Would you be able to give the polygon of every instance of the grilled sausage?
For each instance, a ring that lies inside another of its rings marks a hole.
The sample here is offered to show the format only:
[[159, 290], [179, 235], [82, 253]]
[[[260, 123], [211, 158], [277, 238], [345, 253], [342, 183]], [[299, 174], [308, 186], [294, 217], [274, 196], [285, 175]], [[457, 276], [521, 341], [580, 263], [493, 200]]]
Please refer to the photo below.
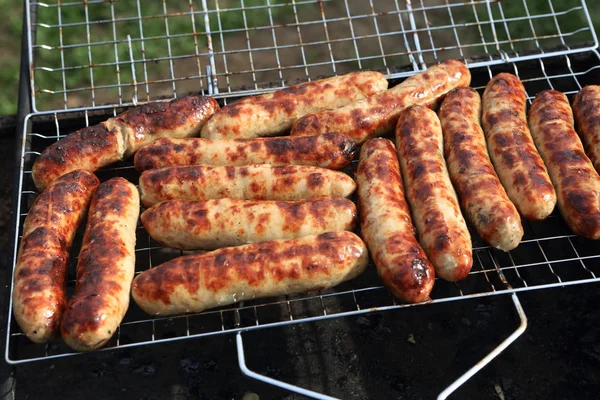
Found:
[[351, 73], [344, 75], [296, 85], [267, 94], [245, 98], [240, 101], [229, 104], [213, 116], [202, 129], [201, 137], [209, 139], [240, 138], [251, 138], [273, 136], [289, 130], [297, 119], [309, 113], [326, 109], [338, 108], [352, 102], [381, 92], [387, 89], [388, 83], [384, 76], [377, 72], [366, 71]]
[[574, 97], [573, 108], [577, 129], [583, 143], [585, 151], [597, 171], [600, 172], [600, 86], [595, 85], [591, 85], [585, 87]]
[[131, 156], [141, 147], [161, 137], [180, 138], [198, 135], [201, 127], [212, 114], [220, 108], [214, 99], [206, 97], [184, 97], [170, 101], [150, 103], [129, 110], [97, 125], [81, 129], [47, 147], [36, 160], [32, 169], [32, 177], [37, 188], [41, 190], [57, 178], [75, 169], [97, 170], [104, 166]]
[[594, 168], [590, 160], [586, 155], [582, 143], [574, 129], [573, 115], [568, 100], [564, 94], [553, 90], [549, 90], [538, 93], [529, 112], [529, 122], [534, 140], [547, 167], [558, 194], [558, 207], [567, 224], [574, 233], [592, 239], [600, 239], [600, 177]]
[[463, 210], [481, 238], [494, 247], [506, 251], [516, 248], [524, 233], [518, 212], [504, 190], [490, 161], [483, 132], [480, 126], [481, 104], [480, 97], [476, 90], [469, 88], [459, 88], [450, 92], [440, 106], [439, 115], [442, 127], [444, 143], [444, 152], [451, 180], [457, 192]]
[[329, 288], [356, 277], [365, 270], [368, 260], [368, 253], [365, 245], [354, 233], [341, 231], [308, 236], [289, 240], [277, 240], [221, 249], [206, 253], [179, 257], [141, 273], [134, 280], [132, 288], [133, 300], [147, 313], [153, 315], [173, 315], [191, 312], [199, 312], [206, 309], [235, 303], [240, 301], [265, 297], [285, 295]]
[[353, 138], [356, 142], [361, 143], [372, 137], [381, 136], [392, 132], [401, 111], [408, 106], [415, 104], [435, 106], [443, 95], [453, 88], [464, 86], [469, 86], [471, 77], [469, 70], [463, 63], [455, 60], [448, 60], [434, 66], [423, 72], [410, 77], [400, 84], [391, 89], [363, 100], [358, 101], [336, 110], [324, 111], [307, 115], [299, 120], [292, 129], [291, 135], [316, 135], [332, 131], [344, 133]]
[[89, 215], [77, 266], [77, 279], [75, 293], [68, 303], [61, 326], [62, 337], [66, 344], [77, 351], [87, 351], [101, 348], [113, 335], [128, 309], [131, 283], [133, 279], [135, 267], [135, 248], [136, 238], [135, 234], [139, 210], [139, 196], [135, 186], [122, 178], [113, 178], [101, 184], [97, 190], [91, 202]]
[[524, 218], [530, 220], [542, 220], [549, 216], [556, 204], [556, 194], [551, 182], [546, 168], [534, 145], [527, 123], [526, 114], [526, 94], [524, 86], [516, 76], [508, 73], [502, 73], [493, 77], [487, 85], [482, 100], [483, 110], [481, 123], [484, 130], [491, 159], [499, 178], [509, 197]]
[[414, 218], [420, 242], [434, 267], [438, 276], [449, 281], [455, 281], [466, 277], [473, 265], [471, 237], [460, 209], [458, 200], [450, 179], [443, 154], [443, 137], [440, 122], [435, 112], [423, 106], [416, 105], [408, 108], [401, 113], [396, 130], [396, 145], [400, 162], [400, 167], [407, 194], [407, 198]]
[[388, 139], [371, 139], [362, 146], [356, 176], [358, 187], [358, 198], [361, 234], [368, 246], [380, 277], [384, 284], [393, 295], [405, 302], [416, 303], [428, 300], [434, 283], [434, 269], [415, 237], [415, 229], [412, 223], [410, 213], [404, 197], [398, 162], [393, 144]]
[[356, 142], [344, 135], [337, 133], [328, 133], [320, 136], [306, 137], [285, 137], [250, 139], [234, 139], [212, 140], [199, 138], [185, 139], [160, 139], [141, 149], [137, 152], [134, 159], [135, 167], [139, 171], [170, 165], [190, 165], [203, 164], [219, 166], [237, 166], [257, 164], [284, 165], [306, 165], [317, 166], [333, 169], [341, 169], [350, 163], [354, 156], [356, 149]]
[[49, 341], [58, 333], [60, 321], [66, 306], [66, 284], [69, 253], [76, 231], [85, 214], [91, 198], [99, 182], [93, 173], [78, 170], [69, 173], [56, 180], [37, 197], [24, 222], [22, 238], [14, 274], [13, 306], [15, 318], [22, 330], [33, 342], [42, 343]]
[[206, 200], [224, 198], [255, 200], [273, 200], [288, 201], [318, 198], [348, 197], [354, 192], [356, 185], [353, 179], [344, 173], [311, 166], [282, 166], [256, 165], [236, 167], [228, 166], [174, 166], [145, 171], [141, 174], [139, 182], [142, 204], [146, 207], [150, 207], [162, 201], [178, 199], [187, 200]]
[[339, 230], [353, 230], [356, 222], [356, 207], [349, 199], [336, 199], [306, 200], [292, 202], [260, 201], [223, 199], [193, 202], [182, 200], [174, 200], [160, 203], [145, 211], [141, 217], [142, 223], [151, 237], [167, 246], [180, 249], [198, 249], [211, 250], [216, 248], [277, 239], [287, 239]]

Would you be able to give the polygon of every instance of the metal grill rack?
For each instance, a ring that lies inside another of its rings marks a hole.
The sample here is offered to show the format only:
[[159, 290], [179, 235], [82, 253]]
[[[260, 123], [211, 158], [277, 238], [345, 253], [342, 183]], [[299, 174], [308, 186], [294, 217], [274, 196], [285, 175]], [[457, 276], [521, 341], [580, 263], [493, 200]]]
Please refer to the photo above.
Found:
[[[191, 0], [187, 2], [126, 0], [69, 2], [27, 2], [27, 12], [33, 113], [27, 116], [24, 124], [18, 193], [14, 265], [24, 219], [37, 193], [30, 176], [34, 159], [46, 147], [74, 130], [99, 122], [133, 104], [191, 93], [212, 94], [223, 104], [243, 96], [272, 90], [295, 83], [362, 69], [380, 70], [394, 84], [438, 61], [454, 57], [467, 62], [473, 75], [472, 86], [481, 91], [492, 76], [503, 71], [515, 73], [524, 83], [530, 102], [538, 91], [554, 88], [571, 96], [586, 84], [600, 82], [600, 55], [596, 49], [598, 44], [584, 0], [534, 2], [530, 0], [503, 1], [391, 0]], [[240, 366], [246, 375], [308, 395], [320, 396], [251, 372], [245, 365], [242, 335], [244, 331], [415, 306], [397, 303], [382, 286], [372, 266], [358, 279], [324, 291], [251, 301], [206, 312], [172, 318], [149, 318], [133, 302], [121, 326], [103, 351], [236, 332]], [[443, 398], [475, 373], [521, 334], [527, 323], [515, 293], [523, 291], [600, 281], [600, 251], [597, 243], [573, 235], [556, 211], [546, 222], [524, 223], [525, 238], [518, 248], [508, 253], [489, 248], [472, 230], [475, 266], [467, 278], [455, 284], [437, 280], [429, 304], [511, 293], [522, 325], [487, 357], [462, 376], [439, 397]], [[5, 358], [11, 365], [77, 355], [59, 340], [44, 346], [30, 343], [9, 315]], [[137, 227], [136, 274], [183, 253], [162, 247]], [[129, 160], [97, 172], [102, 181], [115, 176], [123, 176], [136, 184], [139, 176]], [[68, 292], [74, 290], [74, 268], [82, 233], [73, 245]]]
[[200, 1], [134, 0], [109, 1], [101, 0], [39, 2], [27, 0], [27, 15], [30, 28], [31, 91], [34, 111], [70, 109], [103, 105], [126, 105], [196, 92], [233, 96], [258, 93], [302, 81], [364, 69], [380, 70], [390, 78], [403, 77], [425, 68], [426, 63], [452, 58], [469, 60], [474, 67], [511, 61], [573, 53], [596, 48], [597, 41], [584, 0], [557, 1], [514, 0], [509, 3], [493, 0], [454, 1], [444, 0], [204, 0]]
[[[134, 303], [106, 350], [263, 328], [336, 317], [414, 306], [397, 303], [382, 286], [372, 267], [360, 277], [332, 289], [311, 293], [259, 300], [247, 301], [243, 304], [203, 313], [172, 318], [150, 318], [139, 310]], [[600, 280], [600, 254], [597, 243], [573, 235], [559, 215], [555, 212], [547, 221], [535, 223], [524, 223], [525, 237], [519, 247], [508, 253], [493, 249], [486, 245], [472, 232], [474, 243], [474, 267], [467, 279], [453, 284], [437, 279], [432, 295], [432, 303], [590, 282]], [[492, 75], [502, 71], [515, 72], [523, 81], [530, 99], [540, 90], [555, 88], [571, 96], [586, 84], [600, 79], [600, 55], [595, 51], [582, 56], [564, 56], [492, 66], [472, 68], [473, 86], [481, 90]], [[34, 114], [28, 117], [29, 129], [22, 133], [27, 145], [23, 150], [22, 179], [19, 183], [20, 199], [18, 211], [20, 216], [19, 231], [36, 194], [30, 171], [34, 159], [42, 149], [83, 124], [89, 125], [106, 118], [106, 114], [117, 114], [118, 108], [79, 112], [66, 111]], [[60, 342], [42, 346], [30, 343], [13, 321], [8, 328], [6, 359], [13, 364], [78, 354], [73, 352]], [[162, 247], [150, 239], [140, 225], [137, 232], [136, 265], [137, 273], [183, 254], [179, 251]], [[129, 161], [98, 171], [100, 180], [122, 175], [136, 184], [138, 175]], [[578, 65], [596, 65], [590, 69], [580, 70]], [[71, 278], [68, 288], [73, 289], [74, 282]], [[578, 62], [582, 57], [588, 59], [583, 63]], [[15, 250], [19, 242], [20, 236], [15, 242]], [[75, 253], [71, 264], [77, 261]]]

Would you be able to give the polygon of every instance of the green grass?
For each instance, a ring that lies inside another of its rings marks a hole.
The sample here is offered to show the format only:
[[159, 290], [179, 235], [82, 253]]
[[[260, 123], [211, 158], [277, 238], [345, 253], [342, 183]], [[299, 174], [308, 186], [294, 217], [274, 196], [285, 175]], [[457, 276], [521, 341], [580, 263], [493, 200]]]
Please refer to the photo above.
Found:
[[[4, 11], [6, 23], [0, 24], [0, 89], [0, 114], [12, 114], [17, 112], [17, 91], [19, 71], [22, 6], [22, 0], [0, 0], [0, 8]], [[123, 2], [115, 1], [89, 5], [89, 21], [106, 21], [90, 25], [92, 41], [113, 40], [111, 3], [117, 16], [134, 18], [129, 22], [123, 22], [116, 25], [116, 39], [121, 42], [116, 45], [116, 52], [120, 62], [129, 60], [129, 48], [124, 42], [129, 31], [133, 39], [132, 48], [134, 55], [142, 55], [141, 42], [135, 40], [139, 35], [136, 2]], [[149, 0], [141, 2], [143, 20], [142, 25], [145, 41], [144, 57], [148, 60], [167, 56], [166, 40], [158, 38], [165, 35], [165, 17], [148, 18], [164, 14], [162, 1]], [[90, 86], [90, 63], [87, 46], [64, 50], [65, 65], [76, 68], [67, 72], [67, 88]], [[93, 65], [104, 63], [115, 64], [115, 45], [111, 43], [91, 47]], [[56, 49], [49, 50], [37, 49], [36, 67], [61, 68], [61, 52]], [[62, 89], [62, 74], [58, 72], [46, 72], [38, 70], [35, 75], [37, 88]], [[169, 33], [173, 35], [192, 33], [191, 16], [173, 16], [168, 17]], [[85, 24], [63, 28], [64, 45], [85, 43], [87, 35]], [[194, 41], [192, 35], [171, 40], [172, 55], [188, 55], [194, 53]], [[59, 29], [38, 27], [36, 43], [55, 47], [59, 46]], [[61, 6], [62, 22], [76, 23], [85, 21], [83, 6]], [[115, 65], [107, 67], [93, 67], [95, 85], [106, 83], [115, 83]], [[222, 12], [221, 19], [223, 29], [242, 28], [244, 23], [242, 12]], [[265, 9], [246, 11], [248, 26], [265, 25], [269, 23], [269, 15]], [[58, 23], [57, 7], [38, 7], [38, 21], [52, 25]], [[538, 36], [555, 31], [556, 27], [552, 17], [533, 21], [533, 28]], [[573, 18], [574, 12], [565, 17], [559, 18], [558, 23], [564, 31], [571, 31], [581, 26], [583, 21]], [[547, 0], [528, 0], [529, 12], [533, 15], [549, 12]], [[521, 1], [503, 5], [505, 17], [509, 18], [525, 14]], [[508, 27], [511, 32], [525, 32], [522, 36], [531, 36], [531, 27], [528, 21], [511, 22]], [[290, 20], [291, 6], [273, 8], [274, 19]], [[121, 82], [131, 82], [131, 65], [125, 63], [120, 66]], [[220, 0], [221, 9], [239, 6], [241, 0]], [[196, 14], [195, 25], [198, 33], [204, 32], [203, 14]], [[62, 95], [45, 95], [44, 100], [56, 102], [58, 108], [62, 107]], [[600, 27], [600, 12], [589, 2], [595, 25]], [[246, 7], [265, 4], [267, 0], [243, 0]], [[533, 43], [514, 43], [515, 51], [527, 50]], [[567, 38], [569, 43], [575, 43], [583, 37], [590, 37], [584, 33]], [[508, 38], [503, 28], [496, 26], [499, 41]], [[484, 35], [488, 41], [494, 40], [488, 25], [483, 27]], [[556, 38], [539, 41], [542, 48], [556, 43]], [[211, 30], [219, 30], [216, 18], [211, 18]], [[557, 12], [566, 7], [559, 1], [553, 1]], [[271, 0], [272, 5], [287, 4], [290, 0]], [[177, 10], [166, 10], [170, 14], [176, 11], [187, 11], [187, 7], [178, 6]], [[137, 68], [136, 75], [138, 82], [143, 80], [142, 72]], [[219, 49], [218, 35], [213, 35], [215, 49]], [[200, 34], [197, 37], [201, 47], [206, 36]], [[153, 69], [168, 68], [168, 63], [163, 63]], [[493, 7], [495, 18], [500, 18], [497, 7]], [[474, 17], [464, 14], [461, 19], [468, 21]], [[116, 97], [116, 88], [108, 95]], [[505, 45], [504, 50], [511, 51], [510, 45]], [[196, 7], [201, 3], [193, 2]]]

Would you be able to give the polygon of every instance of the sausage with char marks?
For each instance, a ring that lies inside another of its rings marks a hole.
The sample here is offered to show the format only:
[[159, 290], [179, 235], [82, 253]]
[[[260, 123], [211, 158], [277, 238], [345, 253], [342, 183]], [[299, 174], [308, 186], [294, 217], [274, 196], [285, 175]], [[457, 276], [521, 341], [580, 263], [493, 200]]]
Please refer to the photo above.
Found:
[[348, 197], [354, 192], [356, 185], [353, 179], [345, 173], [311, 166], [282, 166], [256, 165], [236, 167], [230, 166], [174, 166], [145, 171], [141, 174], [139, 182], [142, 204], [146, 207], [150, 207], [162, 201], [178, 199], [187, 200], [206, 200], [224, 198], [247, 200], [273, 200], [288, 201], [318, 198]]
[[463, 63], [455, 60], [448, 60], [434, 66], [425, 71], [412, 76], [393, 88], [381, 93], [350, 104], [339, 109], [319, 112], [307, 115], [297, 121], [291, 131], [291, 135], [316, 135], [328, 132], [340, 132], [348, 135], [358, 143], [362, 143], [370, 138], [393, 132], [396, 122], [401, 111], [408, 106], [415, 104], [425, 105], [433, 107], [439, 102], [440, 98], [453, 88], [470, 85], [471, 76], [469, 70]]
[[33, 342], [42, 343], [49, 341], [58, 333], [61, 319], [67, 303], [66, 294], [67, 271], [70, 249], [77, 229], [84, 217], [93, 194], [100, 183], [93, 173], [77, 170], [66, 174], [51, 183], [36, 199], [28, 213], [23, 226], [23, 234], [14, 273], [14, 286], [12, 297], [14, 314], [17, 322], [23, 331]]
[[326, 109], [338, 108], [352, 102], [381, 92], [387, 89], [388, 83], [384, 76], [378, 72], [367, 71], [348, 74], [295, 85], [270, 93], [257, 96], [247, 97], [239, 101], [229, 104], [213, 116], [202, 129], [201, 137], [209, 139], [244, 138], [252, 138], [270, 136], [274, 136], [290, 129], [296, 120], [306, 114]]
[[365, 244], [354, 233], [341, 231], [309, 236], [288, 240], [277, 240], [221, 249], [206, 253], [179, 257], [141, 273], [134, 280], [132, 288], [133, 298], [142, 310], [152, 315], [174, 315], [191, 312], [199, 312], [206, 309], [264, 297], [285, 295], [329, 288], [356, 277], [364, 271], [368, 262], [368, 254]]
[[232, 139], [212, 140], [199, 138], [183, 139], [160, 139], [141, 149], [136, 153], [134, 161], [135, 167], [139, 171], [172, 165], [196, 165], [200, 164], [220, 166], [238, 166], [258, 164], [283, 165], [304, 165], [317, 166], [332, 169], [341, 169], [350, 163], [354, 157], [356, 149], [356, 142], [344, 135], [337, 133], [328, 133], [320, 136], [304, 137], [285, 137], [246, 139]]
[[415, 231], [404, 196], [396, 152], [392, 143], [386, 139], [371, 139], [362, 146], [356, 176], [358, 188], [358, 198], [361, 234], [368, 246], [380, 277], [384, 284], [393, 295], [405, 302], [416, 303], [428, 300], [435, 280], [434, 269], [415, 237]]
[[529, 122], [534, 140], [547, 166], [558, 195], [558, 207], [567, 224], [574, 233], [592, 239], [600, 239], [600, 177], [594, 168], [590, 160], [586, 155], [582, 144], [574, 128], [573, 115], [568, 100], [564, 94], [554, 90], [549, 90], [538, 93], [529, 112]]
[[97, 125], [81, 129], [73, 133], [45, 148], [32, 167], [32, 176], [37, 188], [41, 190], [57, 178], [75, 169], [84, 169], [90, 171], [96, 171], [102, 167], [130, 156], [143, 146], [163, 137], [180, 138], [198, 135], [201, 127], [212, 114], [220, 108], [214, 99], [207, 97], [189, 96], [166, 102], [154, 102], [130, 109]]
[[507, 252], [518, 246], [524, 233], [518, 212], [504, 190], [490, 161], [483, 132], [480, 126], [481, 104], [480, 97], [476, 90], [469, 88], [459, 88], [450, 92], [440, 106], [439, 113], [444, 139], [444, 152], [449, 174], [467, 218], [471, 221], [480, 237], [494, 247]]
[[420, 242], [436, 271], [436, 275], [448, 281], [455, 281], [465, 278], [471, 269], [473, 263], [471, 237], [460, 209], [458, 200], [450, 179], [443, 154], [443, 137], [440, 122], [435, 112], [424, 106], [410, 106], [400, 114], [396, 131], [396, 145], [400, 162], [400, 167], [407, 195], [407, 199], [411, 209]]
[[75, 293], [68, 303], [61, 326], [62, 337], [66, 344], [77, 351], [88, 351], [100, 348], [114, 335], [129, 306], [130, 289], [135, 269], [135, 257], [136, 229], [139, 212], [139, 197], [136, 187], [125, 179], [117, 177], [100, 184], [91, 202], [89, 215], [78, 261]]
[[556, 194], [546, 168], [534, 144], [527, 124], [526, 111], [526, 94], [524, 86], [516, 76], [508, 73], [502, 73], [493, 77], [486, 87], [482, 98], [483, 111], [481, 121], [484, 130], [491, 159], [499, 178], [509, 197], [524, 218], [530, 220], [542, 220], [548, 217], [555, 207], [556, 201]]
[[340, 198], [336, 199], [303, 200], [287, 202], [222, 199], [203, 201], [172, 200], [160, 203], [145, 211], [140, 218], [146, 230], [152, 238], [170, 247], [181, 249], [198, 249], [211, 250], [216, 248], [277, 239], [289, 239], [308, 235], [340, 230], [353, 230], [356, 222], [356, 207], [350, 200]]

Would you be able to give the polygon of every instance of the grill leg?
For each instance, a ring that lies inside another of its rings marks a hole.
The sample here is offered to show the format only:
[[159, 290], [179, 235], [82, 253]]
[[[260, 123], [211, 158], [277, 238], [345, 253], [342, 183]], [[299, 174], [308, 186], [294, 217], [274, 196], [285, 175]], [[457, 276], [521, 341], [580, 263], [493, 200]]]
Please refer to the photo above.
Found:
[[266, 383], [275, 386], [312, 398], [322, 400], [336, 400], [335, 398], [305, 389], [294, 385], [277, 380], [255, 372], [249, 369], [246, 364], [242, 336], [242, 332], [238, 332], [236, 335], [236, 343], [239, 367], [244, 374], [249, 377]]
[[516, 330], [488, 354], [475, 365], [467, 371], [438, 395], [437, 399], [441, 400], [445, 399], [490, 362], [509, 346], [524, 332], [527, 327], [527, 318], [515, 292], [511, 296], [516, 311], [520, 319], [520, 323]]

